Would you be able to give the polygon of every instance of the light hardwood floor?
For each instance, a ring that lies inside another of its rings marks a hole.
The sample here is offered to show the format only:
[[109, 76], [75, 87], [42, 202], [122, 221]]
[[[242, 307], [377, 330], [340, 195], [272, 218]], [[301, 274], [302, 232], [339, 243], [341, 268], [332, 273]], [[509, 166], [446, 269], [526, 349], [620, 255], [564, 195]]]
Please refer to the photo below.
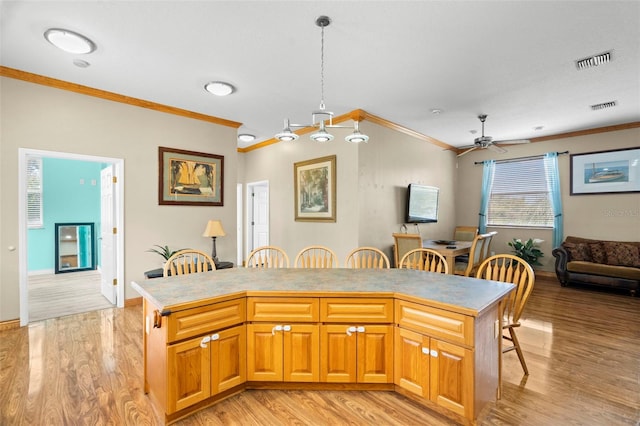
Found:
[[35, 275], [28, 278], [29, 292], [29, 322], [33, 322], [67, 315], [114, 307], [101, 293], [100, 288], [101, 274], [97, 271], [81, 271], [57, 274]]
[[[489, 405], [478, 424], [487, 425], [640, 425], [640, 297], [576, 288], [562, 288], [556, 282], [539, 280], [524, 314], [523, 325], [518, 331], [531, 375], [524, 377], [515, 353], [505, 354], [503, 399]], [[0, 332], [0, 425], [161, 425], [160, 419], [142, 390], [141, 307], [135, 306], [122, 309], [114, 308], [41, 321], [22, 328]], [[280, 391], [252, 390], [232, 397], [179, 422], [180, 425], [447, 425], [455, 423], [393, 392], [319, 391]]]

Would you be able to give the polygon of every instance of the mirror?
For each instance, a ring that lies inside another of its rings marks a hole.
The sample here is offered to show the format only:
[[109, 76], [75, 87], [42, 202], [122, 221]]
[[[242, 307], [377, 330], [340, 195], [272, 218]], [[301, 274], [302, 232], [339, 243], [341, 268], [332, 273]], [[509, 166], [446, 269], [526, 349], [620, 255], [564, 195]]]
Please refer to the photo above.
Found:
[[92, 270], [96, 270], [95, 259], [95, 250], [94, 223], [55, 223], [55, 273], [74, 272], [79, 271]]

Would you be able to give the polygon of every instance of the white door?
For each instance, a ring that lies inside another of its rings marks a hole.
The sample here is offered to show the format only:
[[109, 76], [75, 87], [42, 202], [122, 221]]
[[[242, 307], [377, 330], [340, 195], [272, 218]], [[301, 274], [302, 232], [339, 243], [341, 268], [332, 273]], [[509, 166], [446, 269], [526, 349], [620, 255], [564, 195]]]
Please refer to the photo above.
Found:
[[251, 187], [252, 195], [251, 200], [252, 198], [252, 241], [253, 243], [251, 249], [262, 246], [269, 245], [269, 188], [268, 183], [263, 183]]
[[113, 199], [114, 187], [114, 183], [113, 179], [114, 173], [114, 166], [111, 165], [101, 170], [101, 236], [100, 240], [101, 256], [101, 292], [111, 303], [116, 304], [116, 288], [114, 281], [116, 277], [115, 252], [115, 236], [113, 230], [115, 212]]

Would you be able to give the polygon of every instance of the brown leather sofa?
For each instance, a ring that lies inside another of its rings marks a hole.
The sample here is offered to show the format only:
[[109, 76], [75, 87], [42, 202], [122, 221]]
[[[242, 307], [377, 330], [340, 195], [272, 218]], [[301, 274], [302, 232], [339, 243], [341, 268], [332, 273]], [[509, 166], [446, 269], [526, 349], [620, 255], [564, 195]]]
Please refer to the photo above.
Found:
[[556, 258], [555, 267], [556, 274], [562, 286], [570, 284], [581, 284], [629, 290], [632, 296], [640, 290], [640, 242], [625, 242], [590, 239], [568, 236], [560, 247], [553, 249], [552, 254]]

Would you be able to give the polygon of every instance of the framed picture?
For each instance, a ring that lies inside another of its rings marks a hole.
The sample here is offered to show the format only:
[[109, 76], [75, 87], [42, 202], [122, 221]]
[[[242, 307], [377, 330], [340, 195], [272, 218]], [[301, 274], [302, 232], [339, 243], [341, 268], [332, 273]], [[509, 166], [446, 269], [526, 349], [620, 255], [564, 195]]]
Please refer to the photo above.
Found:
[[336, 155], [294, 163], [294, 188], [295, 210], [295, 221], [322, 222], [336, 222]]
[[626, 148], [623, 149], [576, 154], [570, 155], [570, 165], [571, 195], [618, 193], [625, 193], [640, 192], [640, 148]]
[[163, 147], [159, 147], [159, 189], [158, 193], [159, 205], [187, 205], [210, 206], [223, 206], [224, 170], [224, 156]]

